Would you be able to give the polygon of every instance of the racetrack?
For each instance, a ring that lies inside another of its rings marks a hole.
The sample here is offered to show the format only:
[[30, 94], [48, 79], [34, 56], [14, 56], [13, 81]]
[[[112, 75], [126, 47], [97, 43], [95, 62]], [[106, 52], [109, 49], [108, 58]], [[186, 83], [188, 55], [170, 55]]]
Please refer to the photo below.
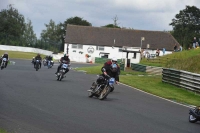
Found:
[[[70, 70], [62, 81], [57, 81], [54, 74], [58, 66], [54, 65], [50, 70], [43, 66], [36, 72], [30, 60], [12, 60], [16, 62], [15, 65], [9, 65], [7, 68], [0, 71], [0, 127], [14, 133], [104, 133], [182, 133], [196, 133], [200, 131], [200, 122], [193, 124], [188, 122], [189, 108], [155, 97], [123, 85], [115, 85], [115, 91], [109, 94], [106, 100], [102, 101], [95, 98], [89, 98], [87, 95], [87, 90], [91, 86], [92, 81], [96, 79], [96, 75], [92, 75], [81, 72]], [[71, 68], [93, 65], [92, 64], [72, 63]]]

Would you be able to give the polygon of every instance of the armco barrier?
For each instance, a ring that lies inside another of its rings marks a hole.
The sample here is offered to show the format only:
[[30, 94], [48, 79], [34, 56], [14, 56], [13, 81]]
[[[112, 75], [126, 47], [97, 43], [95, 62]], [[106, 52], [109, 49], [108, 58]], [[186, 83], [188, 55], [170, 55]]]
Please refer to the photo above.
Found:
[[181, 70], [170, 69], [168, 68], [163, 68], [162, 77], [162, 82], [170, 83], [171, 84], [187, 89], [191, 91], [200, 93], [200, 74], [193, 73]]

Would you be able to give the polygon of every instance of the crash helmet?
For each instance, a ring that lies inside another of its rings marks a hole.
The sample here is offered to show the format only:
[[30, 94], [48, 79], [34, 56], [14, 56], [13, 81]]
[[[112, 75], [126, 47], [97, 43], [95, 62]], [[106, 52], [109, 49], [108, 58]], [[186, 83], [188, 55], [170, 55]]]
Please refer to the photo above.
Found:
[[117, 58], [115, 57], [114, 56], [111, 60], [112, 64], [116, 64], [117, 62]]

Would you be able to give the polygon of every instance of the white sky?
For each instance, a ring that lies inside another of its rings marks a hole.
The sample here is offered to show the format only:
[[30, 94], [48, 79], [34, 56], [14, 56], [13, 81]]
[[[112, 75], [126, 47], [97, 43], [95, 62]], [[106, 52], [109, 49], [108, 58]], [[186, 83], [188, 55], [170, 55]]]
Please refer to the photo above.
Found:
[[25, 19], [29, 19], [32, 21], [33, 29], [39, 39], [41, 31], [45, 29], [45, 24], [49, 24], [51, 18], [57, 25], [60, 21], [62, 23], [69, 18], [77, 16], [82, 18], [86, 20], [96, 27], [104, 26], [108, 24], [113, 24], [113, 19], [116, 15], [118, 18], [117, 24], [122, 27], [144, 30], [150, 30], [157, 31], [172, 30], [172, 26], [169, 26], [169, 23], [171, 23], [173, 18], [175, 18], [175, 15], [179, 13], [179, 11], [185, 9], [186, 5], [195, 6], [200, 9], [200, 0], [0, 0], [0, 10], [7, 9], [9, 4], [12, 4], [14, 8], [18, 9], [20, 14], [24, 15]]

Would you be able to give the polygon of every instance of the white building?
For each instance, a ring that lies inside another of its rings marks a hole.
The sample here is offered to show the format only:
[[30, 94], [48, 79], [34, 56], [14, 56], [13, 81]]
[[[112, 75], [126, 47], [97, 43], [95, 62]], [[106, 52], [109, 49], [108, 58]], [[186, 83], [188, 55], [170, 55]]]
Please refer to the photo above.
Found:
[[[169, 54], [172, 53], [175, 44], [179, 45], [177, 41], [173, 37], [170, 33], [166, 32], [156, 31], [132, 30], [126, 29], [112, 28], [92, 27], [88, 26], [67, 25], [66, 35], [65, 40], [64, 53], [69, 53], [71, 61], [82, 62], [90, 62], [95, 63], [95, 58], [106, 58], [111, 59], [109, 58], [115, 57], [119, 59], [126, 59], [128, 65], [131, 63], [139, 63], [141, 58], [140, 49], [144, 49], [149, 52], [150, 55], [156, 53], [156, 49], [160, 49], [160, 56], [164, 55], [163, 54], [162, 49], [164, 48], [166, 49], [165, 54]], [[86, 54], [90, 55], [90, 57], [86, 59]]]

